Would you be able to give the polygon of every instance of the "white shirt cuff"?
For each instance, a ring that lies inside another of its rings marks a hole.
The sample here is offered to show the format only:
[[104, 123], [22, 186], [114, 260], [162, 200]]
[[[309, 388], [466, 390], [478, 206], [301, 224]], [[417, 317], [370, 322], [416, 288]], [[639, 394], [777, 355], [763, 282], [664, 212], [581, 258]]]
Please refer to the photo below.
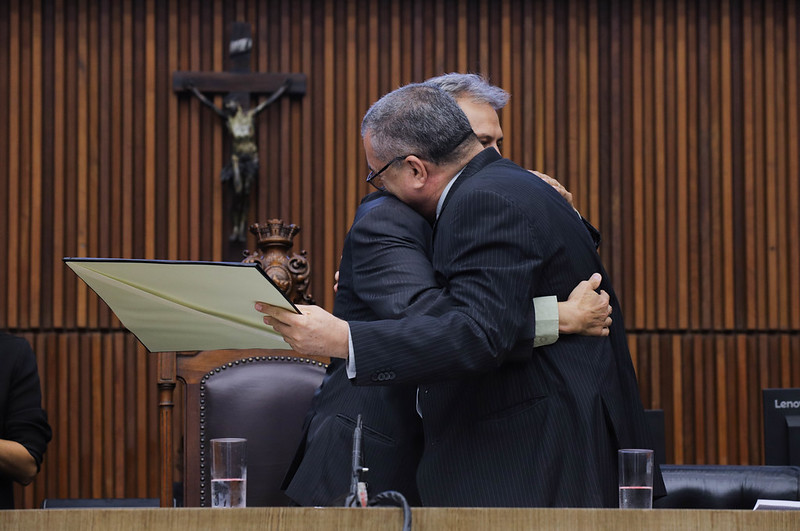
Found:
[[350, 379], [354, 379], [356, 376], [356, 368], [354, 356], [354, 349], [353, 345], [352, 338], [349, 328], [349, 323], [348, 326], [348, 336], [349, 352], [347, 362], [347, 374]]
[[559, 323], [558, 318], [558, 302], [556, 296], [548, 296], [544, 297], [537, 297], [533, 299], [534, 310], [535, 314], [535, 327], [534, 348], [549, 345], [555, 343], [558, 338]]

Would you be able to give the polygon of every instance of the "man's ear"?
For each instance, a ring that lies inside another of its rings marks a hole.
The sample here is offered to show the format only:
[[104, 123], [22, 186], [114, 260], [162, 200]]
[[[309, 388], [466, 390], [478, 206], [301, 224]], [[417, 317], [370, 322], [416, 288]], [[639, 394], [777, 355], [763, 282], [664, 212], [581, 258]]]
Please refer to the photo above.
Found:
[[429, 175], [428, 163], [414, 155], [411, 155], [406, 158], [406, 162], [410, 167], [412, 171], [412, 179], [415, 188], [422, 188], [427, 182]]

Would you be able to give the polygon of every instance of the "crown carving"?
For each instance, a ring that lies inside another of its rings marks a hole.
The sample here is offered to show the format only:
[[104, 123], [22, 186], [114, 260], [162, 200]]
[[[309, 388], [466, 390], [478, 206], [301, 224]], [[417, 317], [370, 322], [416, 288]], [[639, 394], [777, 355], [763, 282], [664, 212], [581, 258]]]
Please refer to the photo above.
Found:
[[256, 236], [259, 247], [263, 244], [272, 245], [285, 245], [287, 249], [292, 247], [294, 238], [300, 231], [300, 227], [293, 224], [285, 224], [281, 219], [271, 219], [264, 223], [256, 223], [250, 226], [250, 232]]

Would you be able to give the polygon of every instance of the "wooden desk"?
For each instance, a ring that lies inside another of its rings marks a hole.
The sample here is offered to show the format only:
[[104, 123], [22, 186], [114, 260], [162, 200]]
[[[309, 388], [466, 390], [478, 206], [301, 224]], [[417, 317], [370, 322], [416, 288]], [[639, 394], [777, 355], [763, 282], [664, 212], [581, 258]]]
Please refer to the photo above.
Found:
[[[177, 509], [98, 509], [0, 511], [0, 530], [54, 529], [83, 531], [87, 529], [120, 530], [136, 529], [167, 530], [279, 529], [283, 531], [342, 530], [399, 531], [402, 527], [402, 510], [392, 508], [349, 509], [341, 508], [255, 508], [228, 510], [200, 508]], [[412, 530], [420, 531], [551, 530], [632, 530], [637, 529], [660, 530], [800, 530], [800, 511], [639, 510], [563, 509], [486, 509], [419, 508], [412, 511]]]

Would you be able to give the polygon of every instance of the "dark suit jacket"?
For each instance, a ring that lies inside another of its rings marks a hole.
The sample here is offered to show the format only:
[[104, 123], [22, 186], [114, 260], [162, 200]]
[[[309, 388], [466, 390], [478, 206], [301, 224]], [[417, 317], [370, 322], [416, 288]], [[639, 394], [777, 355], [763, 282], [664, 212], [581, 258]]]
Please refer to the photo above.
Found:
[[[350, 487], [353, 430], [358, 414], [363, 416], [363, 464], [370, 469], [364, 475], [371, 496], [390, 489], [401, 492], [412, 505], [419, 505], [415, 474], [422, 448], [421, 420], [416, 411], [416, 385], [377, 388], [355, 386], [348, 380], [344, 360], [333, 360], [322, 386], [317, 392], [307, 419], [305, 435], [284, 484], [288, 496], [301, 505], [341, 505]], [[360, 206], [353, 224], [345, 240], [340, 268], [339, 286], [335, 301], [334, 314], [343, 319], [370, 320], [401, 317], [415, 302], [420, 302], [436, 288], [429, 252], [432, 228], [428, 222], [396, 198], [382, 194], [370, 194]]]
[[[359, 384], [421, 382], [419, 399], [425, 432], [425, 448], [418, 472], [418, 484], [423, 504], [437, 506], [617, 506], [617, 448], [651, 447], [631, 359], [628, 351], [620, 307], [588, 233], [580, 219], [550, 186], [487, 148], [467, 165], [447, 196], [433, 234], [433, 264], [448, 298], [431, 307], [426, 315], [392, 321], [350, 322]], [[564, 301], [576, 284], [598, 270], [604, 276], [601, 288], [610, 293], [615, 314], [609, 337], [563, 336], [555, 344], [532, 351], [530, 302], [533, 297], [554, 293]], [[664, 488], [659, 475], [656, 479], [656, 492]]]

